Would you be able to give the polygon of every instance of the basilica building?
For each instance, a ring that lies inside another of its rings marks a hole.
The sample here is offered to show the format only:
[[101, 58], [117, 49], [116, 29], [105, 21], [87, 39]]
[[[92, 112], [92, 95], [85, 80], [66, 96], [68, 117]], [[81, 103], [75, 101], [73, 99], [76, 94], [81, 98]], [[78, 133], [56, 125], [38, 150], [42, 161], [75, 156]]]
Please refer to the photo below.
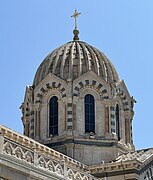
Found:
[[47, 55], [38, 68], [31, 86], [26, 86], [26, 90], [23, 102], [21, 106], [22, 114], [22, 120], [24, 128], [24, 136], [3, 126], [0, 126], [0, 179], [9, 180], [50, 180], [54, 179], [79, 180], [95, 180], [99, 179], [104, 180], [153, 180], [153, 149], [135, 150], [132, 134], [132, 122], [134, 114], [134, 109], [135, 100], [128, 90], [123, 80], [119, 77], [117, 72], [111, 61], [97, 48], [79, 39], [79, 31], [77, 27], [76, 19], [79, 14], [76, 10], [74, 14], [75, 22], [74, 35], [73, 40], [57, 48]]

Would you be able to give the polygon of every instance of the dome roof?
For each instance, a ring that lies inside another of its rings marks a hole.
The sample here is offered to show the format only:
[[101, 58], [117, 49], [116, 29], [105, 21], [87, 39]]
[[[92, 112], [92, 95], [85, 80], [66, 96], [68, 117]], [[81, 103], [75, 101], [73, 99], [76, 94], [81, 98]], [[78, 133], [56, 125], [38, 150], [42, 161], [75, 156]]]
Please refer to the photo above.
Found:
[[36, 86], [50, 73], [52, 73], [64, 80], [70, 79], [74, 80], [87, 72], [91, 70], [94, 72], [107, 82], [110, 83], [118, 81], [119, 79], [118, 75], [112, 63], [111, 62], [101, 51], [94, 47], [84, 42], [80, 41], [72, 41], [67, 43], [56, 49], [48, 55], [40, 65], [36, 73], [34, 80], [33, 85]]

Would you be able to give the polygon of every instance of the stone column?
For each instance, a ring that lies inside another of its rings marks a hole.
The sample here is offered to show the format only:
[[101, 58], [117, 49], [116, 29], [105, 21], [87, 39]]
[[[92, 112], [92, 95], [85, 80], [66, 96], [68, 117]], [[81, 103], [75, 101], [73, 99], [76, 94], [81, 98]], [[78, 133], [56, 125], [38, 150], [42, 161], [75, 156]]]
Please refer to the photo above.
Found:
[[35, 138], [38, 140], [40, 137], [40, 108], [38, 107], [36, 107], [35, 112]]
[[66, 128], [67, 134], [68, 136], [72, 136], [73, 132], [72, 134], [73, 130], [73, 83], [71, 79], [67, 79], [67, 102], [66, 109], [67, 117]]
[[29, 136], [29, 122], [27, 121], [25, 125], [25, 135], [28, 136]]
[[37, 133], [39, 139], [40, 136], [40, 109], [38, 109], [37, 114]]
[[73, 104], [73, 128], [75, 131], [77, 127], [76, 122], [76, 104]]
[[109, 107], [107, 106], [105, 106], [105, 133], [109, 133]]
[[130, 132], [131, 144], [133, 144], [133, 140], [132, 127], [132, 119], [130, 119]]
[[37, 137], [37, 110], [35, 110], [35, 124], [34, 128], [35, 132], [34, 130], [34, 136]]
[[131, 141], [130, 134], [131, 134], [130, 131], [131, 133], [130, 126], [129, 118], [126, 117], [125, 120], [125, 132], [126, 140], [126, 144], [130, 143], [131, 145]]

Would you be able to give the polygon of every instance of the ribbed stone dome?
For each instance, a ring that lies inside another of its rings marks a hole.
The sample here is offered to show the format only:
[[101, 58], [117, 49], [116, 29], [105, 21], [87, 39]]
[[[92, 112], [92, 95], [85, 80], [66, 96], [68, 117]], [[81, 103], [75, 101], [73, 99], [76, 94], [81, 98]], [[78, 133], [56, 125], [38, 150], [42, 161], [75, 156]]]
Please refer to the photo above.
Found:
[[92, 46], [84, 42], [80, 41], [71, 41], [54, 50], [53, 52], [48, 55], [40, 65], [36, 73], [34, 80], [33, 85], [36, 86], [50, 73], [52, 73], [64, 80], [70, 79], [74, 80], [87, 72], [91, 70], [93, 71], [103, 79], [107, 82], [110, 83], [118, 81], [119, 79], [118, 75], [113, 65], [109, 59], [99, 50]]

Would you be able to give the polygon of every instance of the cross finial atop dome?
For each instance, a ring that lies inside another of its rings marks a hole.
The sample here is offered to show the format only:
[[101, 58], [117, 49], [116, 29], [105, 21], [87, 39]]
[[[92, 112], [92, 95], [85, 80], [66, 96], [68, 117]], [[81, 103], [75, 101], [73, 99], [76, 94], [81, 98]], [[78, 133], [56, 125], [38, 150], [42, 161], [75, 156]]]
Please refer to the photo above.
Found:
[[71, 17], [74, 17], [75, 21], [75, 29], [73, 31], [74, 36], [73, 40], [79, 40], [78, 33], [79, 35], [79, 32], [77, 28], [77, 20], [78, 16], [82, 13], [78, 13], [78, 11], [76, 9], [74, 13]]
[[71, 17], [74, 17], [75, 21], [75, 29], [77, 29], [77, 20], [78, 16], [82, 13], [78, 13], [76, 9], [74, 13]]

